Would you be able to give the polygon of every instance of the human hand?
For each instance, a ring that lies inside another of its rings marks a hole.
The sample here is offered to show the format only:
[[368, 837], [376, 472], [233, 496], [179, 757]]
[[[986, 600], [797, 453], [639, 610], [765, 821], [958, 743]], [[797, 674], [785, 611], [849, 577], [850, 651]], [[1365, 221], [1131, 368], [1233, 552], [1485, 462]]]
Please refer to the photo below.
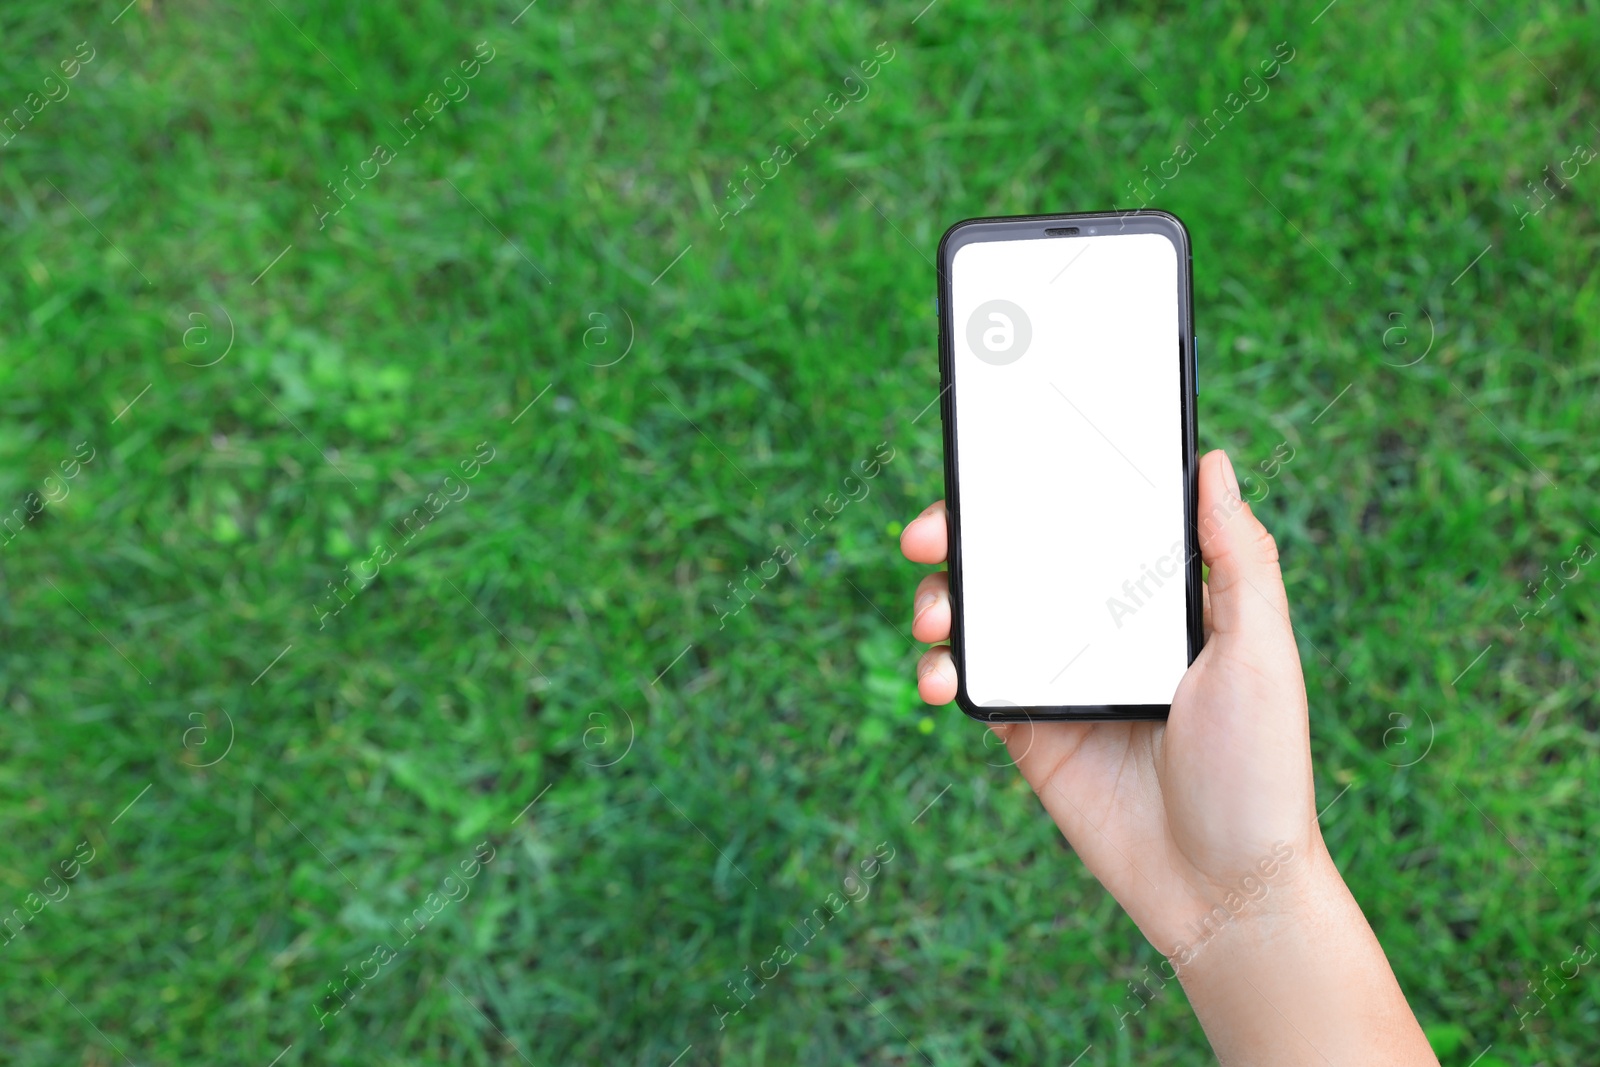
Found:
[[[1029, 722], [994, 725], [1017, 766], [1077, 853], [1159, 950], [1181, 962], [1218, 904], [1301, 882], [1325, 856], [1315, 814], [1306, 695], [1274, 540], [1240, 496], [1232, 465], [1222, 451], [1203, 456], [1199, 477], [1199, 547], [1210, 572], [1205, 595], [1205, 647], [1183, 677], [1166, 722]], [[917, 589], [912, 633], [919, 641], [940, 642], [950, 637], [952, 609], [946, 572], [925, 575]], [[947, 517], [942, 500], [923, 512], [901, 534], [902, 551], [913, 563], [944, 563], [948, 554]], [[952, 702], [958, 685], [950, 648], [941, 643], [924, 654], [918, 666], [920, 695], [931, 704]]]
[[[1175, 970], [1222, 1064], [1318, 1065], [1335, 1062], [1438, 1066], [1375, 937], [1324, 846], [1315, 812], [1306, 695], [1275, 543], [1243, 499], [1228, 457], [1216, 450], [1201, 459], [1198, 537], [1209, 577], [1204, 593], [1206, 644], [1177, 687], [1167, 722], [1022, 723], [993, 725], [1020, 770], [1077, 853]], [[913, 635], [935, 643], [950, 637], [952, 608], [946, 573], [928, 574], [917, 587]], [[902, 534], [902, 550], [913, 563], [944, 563], [949, 539], [942, 501], [925, 510]], [[931, 704], [953, 701], [958, 681], [948, 645], [925, 652], [918, 666], [920, 694]]]

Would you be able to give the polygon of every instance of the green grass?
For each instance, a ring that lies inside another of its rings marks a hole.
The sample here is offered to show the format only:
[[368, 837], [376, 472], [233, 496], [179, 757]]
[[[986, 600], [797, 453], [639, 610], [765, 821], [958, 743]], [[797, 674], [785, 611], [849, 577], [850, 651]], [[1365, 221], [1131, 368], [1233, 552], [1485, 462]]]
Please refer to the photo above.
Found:
[[[6, 6], [0, 108], [18, 107], [86, 39], [95, 57], [0, 153], [5, 270], [0, 325], [0, 503], [16, 508], [84, 441], [95, 456], [1, 551], [0, 907], [14, 909], [84, 840], [95, 858], [0, 954], [10, 1063], [242, 1063], [436, 1063], [538, 1063], [739, 1063], [1069, 1063], [1199, 1063], [1205, 1042], [1176, 986], [1119, 1029], [1128, 983], [1158, 957], [1066, 849], [1026, 788], [958, 711], [915, 706], [906, 565], [891, 534], [942, 489], [938, 420], [915, 418], [937, 391], [932, 253], [945, 226], [968, 216], [1132, 205], [1127, 190], [1286, 40], [1296, 56], [1154, 199], [1192, 229], [1201, 353], [1200, 441], [1255, 467], [1286, 440], [1295, 451], [1259, 511], [1279, 537], [1307, 674], [1325, 835], [1447, 1065], [1540, 1064], [1592, 1059], [1600, 1013], [1587, 969], [1520, 1030], [1529, 985], [1599, 938], [1591, 796], [1600, 767], [1594, 567], [1519, 629], [1526, 584], [1600, 538], [1595, 501], [1600, 161], [1520, 229], [1529, 183], [1583, 143], [1596, 148], [1596, 6], [1341, 3], [1264, 17], [1239, 6], [934, 3], [765, 5], [538, 3], [365, 6], [137, 1]], [[895, 858], [747, 1008], [718, 1029], [714, 1005], [883, 841]], [[882, 441], [895, 458], [747, 609], [718, 626], [727, 581], [760, 564]], [[767, 158], [881, 41], [895, 58], [740, 214], [718, 225], [728, 181]], [[409, 145], [394, 130], [483, 40], [496, 56]], [[495, 857], [402, 952], [396, 930], [483, 841]], [[395, 531], [483, 442], [494, 459], [411, 541]], [[382, 141], [394, 156], [322, 230], [313, 203]], [[388, 941], [398, 954], [320, 1031], [319, 996]], [[393, 556], [322, 630], [313, 603], [384, 542]]]

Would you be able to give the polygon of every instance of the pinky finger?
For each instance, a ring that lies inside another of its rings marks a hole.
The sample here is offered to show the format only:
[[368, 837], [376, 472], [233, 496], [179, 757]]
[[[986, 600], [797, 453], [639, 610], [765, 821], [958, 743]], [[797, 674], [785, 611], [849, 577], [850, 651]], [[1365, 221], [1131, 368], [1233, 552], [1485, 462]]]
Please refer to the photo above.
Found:
[[948, 645], [937, 645], [927, 650], [921, 657], [918, 664], [918, 691], [924, 702], [933, 705], [947, 705], [955, 699], [957, 688], [957, 675], [950, 649]]

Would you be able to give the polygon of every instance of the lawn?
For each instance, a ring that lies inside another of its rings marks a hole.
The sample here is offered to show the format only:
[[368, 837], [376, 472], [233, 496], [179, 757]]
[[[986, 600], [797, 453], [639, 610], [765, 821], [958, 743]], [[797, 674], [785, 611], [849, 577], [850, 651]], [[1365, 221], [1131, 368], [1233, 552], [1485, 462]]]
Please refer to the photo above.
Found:
[[[1207, 1046], [1178, 987], [1133, 998], [1159, 957], [1076, 860], [986, 732], [954, 709], [918, 705], [900, 524], [942, 493], [932, 255], [945, 227], [970, 216], [1158, 205], [1183, 217], [1194, 239], [1202, 448], [1225, 447], [1270, 490], [1257, 511], [1279, 539], [1307, 677], [1324, 834], [1447, 1067], [1592, 1062], [1600, 1016], [1592, 967], [1571, 976], [1575, 945], [1600, 950], [1592, 786], [1600, 776], [1597, 397], [1600, 18], [1594, 5], [1304, 3], [1270, 15], [1219, 3], [580, 3], [34, 2], [0, 13], [0, 210], [4, 213], [0, 332], [0, 885], [3, 1059], [14, 1064], [1196, 1064]], [[867, 490], [806, 541], [801, 522], [865, 468]], [[784, 544], [790, 557], [743, 607], [729, 592]], [[783, 942], [796, 951], [753, 999], [735, 994]]]

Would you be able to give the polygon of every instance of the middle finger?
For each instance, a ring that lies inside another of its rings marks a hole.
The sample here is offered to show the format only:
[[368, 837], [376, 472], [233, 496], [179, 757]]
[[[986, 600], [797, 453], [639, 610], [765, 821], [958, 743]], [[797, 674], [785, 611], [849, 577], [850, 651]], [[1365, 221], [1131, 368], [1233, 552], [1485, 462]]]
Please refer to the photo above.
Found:
[[916, 640], [931, 643], [944, 641], [950, 637], [952, 613], [947, 572], [940, 571], [926, 575], [918, 584], [914, 599], [912, 633]]

